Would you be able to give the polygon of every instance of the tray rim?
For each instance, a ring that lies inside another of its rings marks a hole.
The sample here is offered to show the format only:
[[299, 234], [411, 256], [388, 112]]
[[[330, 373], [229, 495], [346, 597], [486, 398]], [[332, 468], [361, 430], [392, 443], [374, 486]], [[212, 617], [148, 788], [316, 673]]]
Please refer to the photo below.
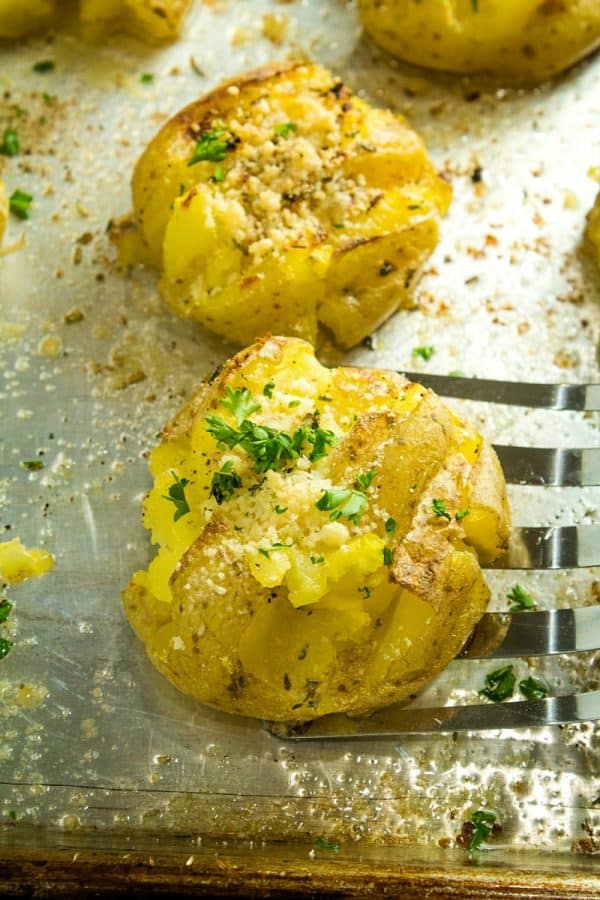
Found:
[[600, 892], [600, 860], [596, 856], [498, 850], [481, 853], [469, 864], [464, 851], [406, 845], [387, 846], [361, 845], [359, 859], [351, 847], [342, 852], [309, 858], [309, 844], [298, 842], [262, 842], [248, 854], [248, 842], [212, 839], [192, 847], [191, 835], [156, 836], [134, 831], [115, 834], [72, 832], [43, 828], [34, 830], [8, 827], [1, 831], [0, 865], [7, 897], [142, 897], [152, 890], [152, 896], [189, 896], [336, 897], [388, 895], [410, 900], [422, 898], [468, 898], [472, 900], [494, 900], [519, 896], [534, 900], [557, 897], [563, 900], [596, 900]]

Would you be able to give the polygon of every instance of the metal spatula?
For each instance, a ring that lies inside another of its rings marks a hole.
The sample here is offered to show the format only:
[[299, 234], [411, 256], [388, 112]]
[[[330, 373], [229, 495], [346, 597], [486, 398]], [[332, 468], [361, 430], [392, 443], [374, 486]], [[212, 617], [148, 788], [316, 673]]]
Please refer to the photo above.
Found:
[[[404, 734], [509, 729], [600, 720], [600, 690], [583, 693], [500, 703], [479, 703], [463, 706], [417, 707], [399, 704], [379, 711], [364, 719], [333, 715], [297, 726], [269, 722], [266, 728], [278, 737], [296, 740], [323, 740], [374, 737], [388, 738]], [[459, 659], [501, 659], [575, 653], [600, 649], [600, 610], [600, 606], [535, 612], [489, 613], [484, 615]], [[406, 377], [432, 389], [441, 396], [554, 410], [600, 411], [600, 384], [581, 385], [521, 383], [410, 373]], [[493, 565], [497, 569], [565, 569], [600, 566], [600, 525], [513, 528], [509, 551]], [[570, 449], [517, 447], [495, 445], [507, 482], [518, 484], [578, 487], [600, 485], [600, 448]]]

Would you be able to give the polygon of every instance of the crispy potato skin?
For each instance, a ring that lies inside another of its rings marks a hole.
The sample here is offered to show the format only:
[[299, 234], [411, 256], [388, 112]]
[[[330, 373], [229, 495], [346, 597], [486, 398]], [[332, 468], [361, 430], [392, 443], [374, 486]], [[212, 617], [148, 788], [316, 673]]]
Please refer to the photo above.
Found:
[[[177, 37], [183, 20], [191, 4], [191, 0], [80, 0], [78, 16], [84, 36], [97, 39], [105, 35], [107, 31], [120, 30], [127, 31], [152, 43], [172, 40]], [[72, 18], [70, 10], [64, 12], [55, 0], [0, 0], [0, 38], [17, 38], [43, 29]]]
[[[145, 501], [144, 519], [161, 549], [147, 572], [137, 572], [122, 597], [127, 615], [155, 666], [183, 692], [225, 711], [295, 723], [333, 712], [362, 713], [400, 699], [420, 689], [457, 654], [488, 604], [489, 592], [479, 567], [478, 552], [493, 559], [507, 546], [510, 520], [503, 477], [491, 446], [469, 426], [455, 417], [433, 393], [390, 372], [343, 368], [328, 370], [318, 364], [309, 345], [299, 339], [270, 337], [242, 351], [186, 405], [165, 430], [150, 462], [156, 483]], [[234, 426], [236, 421], [222, 403], [228, 389], [247, 392], [262, 408], [253, 412], [252, 421], [292, 433], [320, 408], [320, 422], [338, 436], [325, 457], [311, 463], [305, 454], [296, 464], [258, 476], [243, 449], [223, 450], [206, 431], [205, 415], [221, 416]], [[324, 490], [358, 488], [363, 473], [372, 473], [364, 511], [357, 521], [334, 517], [314, 504]], [[210, 477], [231, 461], [243, 484], [219, 506], [209, 495]], [[190, 512], [175, 521], [166, 492], [175, 475], [184, 482]], [[432, 498], [442, 498], [448, 515], [436, 515]], [[469, 534], [464, 524], [473, 516]]]
[[594, 205], [588, 214], [585, 235], [592, 255], [599, 269], [600, 269], [600, 192], [596, 198]]
[[[422, 266], [437, 244], [440, 217], [446, 212], [451, 193], [449, 185], [436, 174], [420, 139], [400, 116], [370, 107], [322, 68], [304, 63], [273, 64], [238, 76], [180, 111], [152, 140], [134, 168], [132, 191], [136, 220], [153, 262], [162, 273], [161, 292], [173, 310], [242, 345], [259, 334], [275, 331], [315, 341], [319, 322], [328, 327], [341, 347], [354, 346], [400, 307], [412, 305], [412, 291]], [[207, 158], [190, 165], [200, 138], [221, 131], [228, 146], [220, 159]]]
[[596, 0], [483, 0], [479, 3], [451, 0], [359, 0], [359, 8], [364, 27], [374, 40], [393, 54], [409, 62], [430, 68], [462, 73], [485, 73], [500, 76], [514, 83], [534, 83], [559, 73], [596, 48], [600, 43], [600, 6]]
[[0, 38], [17, 38], [48, 26], [56, 10], [55, 0], [10, 0], [0, 0]]

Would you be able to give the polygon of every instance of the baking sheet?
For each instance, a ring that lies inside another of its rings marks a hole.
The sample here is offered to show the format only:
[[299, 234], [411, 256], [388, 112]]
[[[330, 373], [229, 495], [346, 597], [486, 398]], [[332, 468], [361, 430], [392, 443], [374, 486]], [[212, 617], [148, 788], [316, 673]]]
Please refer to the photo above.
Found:
[[[344, 356], [325, 345], [322, 359], [444, 373], [458, 369], [472, 376], [548, 381], [598, 381], [597, 349], [600, 332], [599, 280], [580, 246], [586, 213], [598, 188], [587, 172], [600, 163], [600, 58], [586, 62], [557, 82], [524, 94], [421, 72], [391, 60], [362, 37], [353, 3], [310, 0], [285, 4], [249, 1], [197, 3], [178, 44], [157, 51], [120, 37], [92, 50], [62, 33], [0, 49], [0, 127], [17, 126], [25, 152], [6, 163], [4, 181], [35, 196], [31, 221], [10, 223], [6, 244], [23, 240], [24, 246], [0, 259], [0, 404], [0, 515], [4, 538], [18, 536], [29, 546], [44, 546], [57, 556], [54, 572], [10, 590], [13, 649], [0, 664], [0, 823], [25, 831], [45, 826], [85, 836], [97, 829], [119, 834], [188, 835], [190, 844], [243, 838], [250, 856], [263, 839], [300, 842], [309, 861], [321, 835], [345, 853], [368, 844], [451, 845], [474, 809], [494, 809], [503, 830], [494, 846], [515, 851], [595, 852], [600, 846], [599, 730], [591, 725], [478, 735], [410, 737], [389, 741], [303, 746], [284, 743], [262, 731], [260, 723], [208, 710], [181, 695], [154, 671], [122, 615], [119, 593], [133, 572], [147, 563], [151, 549], [140, 523], [141, 498], [150, 484], [145, 461], [160, 427], [201, 379], [234, 350], [161, 309], [153, 273], [120, 271], [106, 225], [128, 212], [130, 170], [147, 141], [168, 116], [230, 74], [275, 59], [307, 55], [331, 67], [370, 100], [405, 114], [424, 136], [434, 159], [452, 182], [455, 200], [419, 289], [417, 310], [398, 314], [366, 345]], [[485, 433], [496, 442], [557, 446], [598, 446], [598, 415], [526, 411], [464, 403]], [[600, 490], [510, 488], [515, 525], [599, 523]], [[507, 609], [506, 592], [517, 580], [546, 608], [599, 602], [599, 570], [556, 573], [490, 573], [494, 609]], [[595, 655], [582, 653], [576, 660], [518, 661], [516, 672], [541, 672], [555, 689], [599, 687]], [[456, 662], [427, 689], [421, 703], [472, 701], [489, 665]], [[32, 64], [48, 57], [57, 63], [53, 73], [35, 74]], [[429, 363], [414, 357], [412, 350], [427, 343], [436, 348]], [[39, 456], [45, 469], [27, 473], [19, 462]], [[142, 72], [154, 73], [153, 84], [139, 82]]]

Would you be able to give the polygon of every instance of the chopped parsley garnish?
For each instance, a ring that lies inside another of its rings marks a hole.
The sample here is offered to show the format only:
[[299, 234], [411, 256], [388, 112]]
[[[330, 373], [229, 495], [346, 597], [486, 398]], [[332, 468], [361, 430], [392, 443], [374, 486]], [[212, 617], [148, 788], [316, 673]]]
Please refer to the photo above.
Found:
[[10, 810], [8, 813], [8, 815], [11, 820], [12, 821], [16, 821], [17, 815], [17, 814], [15, 810]]
[[376, 471], [372, 470], [358, 474], [356, 478], [356, 482], [363, 491], [367, 491], [372, 482], [376, 476]]
[[535, 700], [547, 698], [549, 691], [548, 686], [540, 680], [530, 675], [527, 679], [524, 679], [519, 682], [519, 689], [528, 700]]
[[34, 72], [41, 74], [49, 73], [55, 70], [55, 62], [52, 60], [42, 60], [35, 63], [32, 67]]
[[142, 84], [150, 84], [154, 82], [155, 76], [153, 73], [146, 72], [141, 74], [139, 79]]
[[328, 448], [336, 444], [337, 439], [334, 433], [327, 429], [323, 429], [319, 427], [315, 429], [305, 426], [308, 430], [306, 436], [306, 440], [313, 444], [313, 449], [309, 455], [310, 462], [316, 462], [327, 456]]
[[224, 463], [219, 472], [214, 474], [211, 482], [210, 495], [214, 497], [218, 505], [221, 505], [225, 500], [229, 499], [237, 488], [241, 487], [242, 482], [240, 476], [234, 471], [234, 464], [232, 460], [229, 460]]
[[223, 182], [226, 176], [226, 172], [221, 165], [217, 164], [214, 169], [213, 178], [216, 183], [220, 183]]
[[315, 842], [315, 846], [317, 849], [338, 852], [340, 849], [340, 844], [324, 836], [319, 836]]
[[275, 130], [276, 134], [286, 139], [291, 133], [298, 131], [298, 124], [291, 122], [280, 124], [275, 126]]
[[510, 608], [511, 612], [530, 610], [535, 609], [537, 605], [536, 601], [519, 585], [517, 583], [507, 595], [507, 598], [513, 602]]
[[479, 0], [471, 0], [471, 7], [473, 12], [477, 13], [479, 10], [479, 5], [478, 7]]
[[361, 593], [364, 599], [368, 599], [371, 595], [371, 591], [369, 587], [365, 585], [358, 588], [358, 592]]
[[273, 392], [274, 387], [275, 389], [275, 383], [271, 381], [264, 385], [262, 393], [265, 397], [272, 398]]
[[297, 399], [290, 401], [288, 404], [288, 408], [294, 408], [298, 406], [299, 406], [301, 401], [298, 399]]
[[435, 352], [435, 347], [431, 345], [418, 346], [420, 347], [413, 348], [412, 352], [413, 356], [417, 356], [421, 358], [425, 361], [429, 361]]
[[277, 470], [285, 463], [295, 459], [299, 456], [299, 451], [294, 445], [293, 439], [287, 433], [264, 426], [258, 425], [246, 419], [241, 422], [240, 430], [236, 431], [216, 416], [206, 416], [207, 430], [217, 441], [219, 447], [227, 447], [231, 450], [238, 445], [248, 453], [255, 463], [255, 472], [263, 473], [271, 469]]
[[465, 509], [458, 510], [455, 515], [455, 518], [457, 522], [459, 522], [470, 514], [470, 509], [468, 508], [463, 508]]
[[30, 195], [18, 189], [16, 189], [9, 198], [9, 207], [12, 213], [16, 215], [19, 219], [25, 220], [29, 218], [30, 208], [34, 198]]
[[359, 522], [366, 505], [367, 499], [364, 493], [351, 489], [334, 489], [332, 490], [326, 490], [316, 503], [316, 508], [322, 511], [330, 511], [330, 517], [334, 522], [343, 515], [356, 524]]
[[512, 665], [507, 665], [491, 672], [486, 675], [485, 680], [485, 687], [479, 691], [479, 694], [494, 702], [500, 702], [511, 697], [514, 691], [516, 680]]
[[270, 558], [270, 553], [268, 552], [270, 551], [265, 548], [258, 548], [258, 553], [266, 557], [266, 558]]
[[0, 154], [10, 157], [16, 156], [19, 152], [20, 148], [20, 144], [17, 132], [11, 128], [5, 128], [0, 146]]
[[163, 495], [163, 498], [173, 503], [175, 507], [175, 511], [173, 515], [173, 521], [176, 522], [183, 516], [189, 513], [190, 509], [185, 496], [185, 488], [190, 482], [185, 478], [179, 479], [175, 472], [171, 472], [174, 481], [168, 490], [168, 495]]
[[5, 622], [9, 615], [12, 608], [12, 604], [4, 599], [0, 604], [0, 623]]
[[467, 849], [471, 852], [479, 849], [484, 841], [487, 839], [492, 832], [496, 819], [496, 815], [491, 812], [483, 810], [478, 810], [472, 816], [470, 821], [473, 827], [473, 832]]
[[390, 517], [385, 521], [385, 531], [389, 534], [394, 534], [396, 527], [396, 522], [394, 518]]
[[233, 390], [229, 386], [226, 389], [226, 397], [220, 401], [220, 404], [233, 413], [236, 419], [238, 426], [253, 413], [261, 410], [261, 406], [258, 402], [254, 400], [250, 392], [247, 388]]
[[392, 550], [388, 547], [383, 547], [383, 559], [384, 565], [389, 566], [392, 564], [393, 559]]
[[21, 461], [21, 465], [25, 470], [30, 471], [38, 471], [44, 468], [44, 462], [40, 459], [35, 459], [31, 460], [25, 460]]
[[9, 640], [4, 638], [0, 638], [0, 659], [3, 659], [8, 653], [13, 646], [13, 642]]
[[284, 507], [277, 505], [274, 508], [274, 512], [279, 515], [283, 514], [287, 511], [288, 507]]
[[208, 161], [218, 163], [223, 161], [226, 157], [228, 152], [231, 148], [231, 141], [226, 137], [228, 134], [227, 129], [223, 127], [208, 129], [198, 139], [192, 156], [188, 163], [189, 167], [201, 161]]
[[[239, 445], [253, 459], [256, 473], [263, 473], [271, 469], [278, 470], [283, 465], [299, 457], [305, 443], [313, 444], [313, 449], [309, 455], [310, 461], [315, 462], [327, 454], [327, 447], [332, 445], [336, 439], [333, 433], [326, 430], [305, 425], [297, 429], [292, 436], [285, 432], [276, 430], [265, 425], [259, 425], [247, 419], [241, 420], [239, 432], [232, 428], [221, 419], [213, 415], [205, 417], [208, 432], [215, 438], [219, 447], [233, 448]], [[254, 402], [248, 393], [249, 402]], [[221, 401], [226, 405], [228, 401]]]
[[322, 555], [315, 556], [311, 555], [310, 557], [310, 561], [312, 565], [317, 565], [321, 564], [325, 561], [325, 557]]
[[437, 498], [432, 500], [432, 507], [433, 511], [437, 516], [446, 518], [449, 522], [452, 519], [446, 508], [446, 502], [442, 499]]
[[288, 549], [292, 547], [294, 542], [291, 539], [289, 544], [282, 542], [276, 542], [272, 544], [272, 549]]

